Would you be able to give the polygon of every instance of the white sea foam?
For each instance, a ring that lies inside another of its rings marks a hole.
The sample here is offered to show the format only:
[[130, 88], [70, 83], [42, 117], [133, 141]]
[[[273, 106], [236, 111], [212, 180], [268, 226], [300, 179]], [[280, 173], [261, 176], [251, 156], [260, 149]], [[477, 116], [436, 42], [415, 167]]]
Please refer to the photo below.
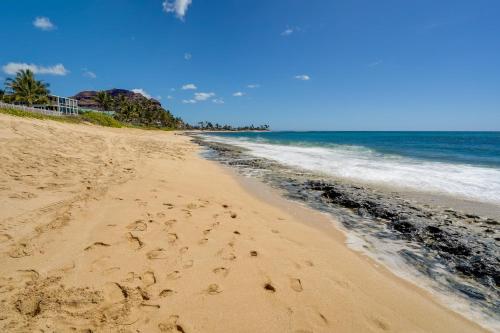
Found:
[[434, 192], [489, 203], [500, 204], [500, 169], [469, 165], [419, 160], [395, 155], [385, 155], [361, 146], [345, 146], [313, 147], [282, 145], [272, 144], [225, 137], [207, 136], [207, 139], [239, 146], [249, 149], [250, 153], [255, 156], [274, 160], [283, 164], [329, 175], [359, 181], [410, 189], [419, 191]]

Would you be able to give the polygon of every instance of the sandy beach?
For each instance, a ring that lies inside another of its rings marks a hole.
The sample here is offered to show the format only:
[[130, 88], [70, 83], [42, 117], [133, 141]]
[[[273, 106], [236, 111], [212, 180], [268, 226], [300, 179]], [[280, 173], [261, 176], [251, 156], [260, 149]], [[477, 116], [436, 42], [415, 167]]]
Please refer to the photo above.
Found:
[[200, 148], [187, 137], [174, 132], [116, 129], [87, 125], [75, 125], [0, 115], [0, 331], [5, 332], [321, 332], [480, 332], [484, 329], [442, 306], [426, 292], [392, 274], [369, 259], [345, 246], [345, 236], [322, 215], [290, 203], [274, 204], [285, 199], [258, 196], [222, 167], [199, 156]]

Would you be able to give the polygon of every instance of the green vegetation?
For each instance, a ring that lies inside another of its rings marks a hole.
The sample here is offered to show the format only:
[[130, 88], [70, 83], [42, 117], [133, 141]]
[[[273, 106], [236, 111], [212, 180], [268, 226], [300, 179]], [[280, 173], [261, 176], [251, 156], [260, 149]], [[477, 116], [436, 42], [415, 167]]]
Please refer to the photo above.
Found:
[[255, 126], [254, 125], [235, 127], [228, 125], [213, 124], [210, 122], [207, 121], [203, 122], [199, 122], [198, 125], [191, 125], [187, 124], [186, 129], [196, 130], [211, 131], [269, 131], [270, 126], [266, 124], [265, 125]]
[[95, 124], [108, 127], [113, 127], [118, 128], [123, 127], [123, 124], [112, 117], [103, 113], [97, 112], [85, 112], [87, 113], [83, 113], [80, 117], [84, 120], [92, 123]]
[[78, 123], [89, 122], [98, 125], [108, 127], [115, 127], [117, 128], [125, 126], [123, 124], [111, 117], [101, 113], [95, 112], [87, 112], [80, 116], [60, 116], [46, 115], [39, 113], [7, 108], [0, 108], [0, 113], [19, 117], [34, 118], [34, 119], [49, 120], [68, 123]]
[[111, 111], [111, 108], [114, 102], [112, 97], [108, 95], [105, 91], [99, 91], [96, 96], [95, 99], [98, 104], [103, 111]]
[[184, 124], [182, 120], [173, 116], [169, 111], [162, 108], [160, 104], [153, 100], [145, 98], [131, 99], [124, 95], [119, 95], [114, 98], [104, 91], [99, 91], [94, 99], [102, 110], [113, 111], [115, 112], [114, 118], [119, 121], [135, 127], [147, 127], [163, 129], [175, 129], [184, 128]]
[[67, 116], [58, 116], [46, 115], [39, 113], [8, 108], [0, 108], [0, 113], [20, 117], [32, 118], [44, 120], [51, 120], [68, 123], [81, 123], [82, 121], [81, 117]]
[[49, 89], [47, 88], [50, 86], [42, 81], [36, 80], [32, 71], [28, 69], [29, 70], [21, 70], [17, 73], [15, 78], [9, 78], [5, 80], [6, 92], [2, 96], [4, 101], [11, 103], [19, 103], [30, 106], [38, 104], [47, 104], [48, 102]]

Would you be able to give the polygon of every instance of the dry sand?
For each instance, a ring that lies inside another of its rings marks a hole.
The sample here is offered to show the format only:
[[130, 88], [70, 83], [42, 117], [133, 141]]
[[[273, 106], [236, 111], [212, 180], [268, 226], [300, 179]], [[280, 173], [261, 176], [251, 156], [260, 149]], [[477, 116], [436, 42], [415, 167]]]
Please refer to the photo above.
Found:
[[323, 223], [319, 214], [299, 215], [254, 196], [219, 166], [197, 156], [198, 148], [186, 137], [165, 132], [104, 128], [0, 116], [0, 332], [303, 332], [481, 332], [478, 326], [441, 306], [426, 293], [380, 268], [370, 260], [346, 248], [342, 234], [324, 223], [320, 229], [311, 225]]

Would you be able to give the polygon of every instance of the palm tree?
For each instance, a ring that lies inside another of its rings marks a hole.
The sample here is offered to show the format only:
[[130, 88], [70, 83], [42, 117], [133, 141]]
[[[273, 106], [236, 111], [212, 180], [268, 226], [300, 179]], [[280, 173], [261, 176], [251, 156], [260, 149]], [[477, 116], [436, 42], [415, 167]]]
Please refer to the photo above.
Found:
[[48, 104], [48, 96], [50, 92], [48, 88], [49, 84], [43, 82], [35, 79], [34, 74], [31, 70], [27, 69], [28, 70], [20, 70], [14, 79], [8, 78], [5, 83], [9, 97], [10, 100], [31, 106], [35, 104]]
[[0, 102], [2, 102], [5, 94], [5, 91], [1, 89], [0, 90]]
[[98, 91], [94, 99], [99, 105], [101, 109], [105, 111], [110, 109], [113, 103], [113, 100], [111, 96], [106, 93], [108, 92], [102, 91]]

